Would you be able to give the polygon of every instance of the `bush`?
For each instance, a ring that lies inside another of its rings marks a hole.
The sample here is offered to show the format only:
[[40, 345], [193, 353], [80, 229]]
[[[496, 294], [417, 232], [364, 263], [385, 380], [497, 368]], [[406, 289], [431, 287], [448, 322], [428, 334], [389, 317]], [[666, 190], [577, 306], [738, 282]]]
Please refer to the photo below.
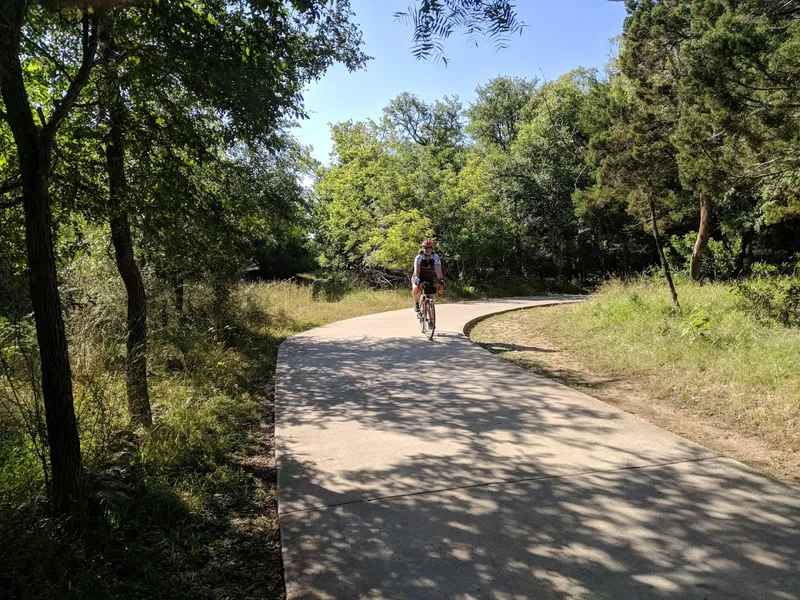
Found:
[[787, 327], [793, 327], [800, 326], [800, 277], [795, 273], [788, 275], [781, 275], [776, 267], [772, 265], [755, 264], [753, 268], [753, 273], [751, 277], [745, 280], [737, 282], [733, 290], [739, 308], [760, 320], [764, 321], [775, 322]]
[[315, 300], [323, 299], [329, 302], [334, 302], [342, 299], [349, 289], [349, 281], [345, 274], [339, 273], [332, 273], [329, 277], [322, 279], [317, 279], [312, 282], [312, 298]]
[[[703, 254], [701, 270], [701, 277], [705, 279], [718, 280], [728, 280], [736, 276], [736, 257], [742, 242], [737, 239], [733, 246], [727, 246], [720, 241], [710, 238]], [[696, 239], [696, 233], [688, 233], [682, 237], [675, 235], [670, 238], [670, 248], [668, 252], [668, 260], [673, 270], [688, 273], [690, 265], [693, 247]]]

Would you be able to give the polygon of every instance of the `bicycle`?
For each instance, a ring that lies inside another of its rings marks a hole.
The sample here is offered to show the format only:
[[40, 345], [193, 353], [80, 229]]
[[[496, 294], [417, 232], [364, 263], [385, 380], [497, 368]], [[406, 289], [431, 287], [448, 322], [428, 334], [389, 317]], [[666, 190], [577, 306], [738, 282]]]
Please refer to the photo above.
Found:
[[435, 283], [426, 281], [420, 283], [423, 291], [420, 302], [420, 309], [418, 315], [421, 331], [430, 341], [434, 336], [436, 321], [434, 296], [441, 291], [443, 284], [440, 282]]

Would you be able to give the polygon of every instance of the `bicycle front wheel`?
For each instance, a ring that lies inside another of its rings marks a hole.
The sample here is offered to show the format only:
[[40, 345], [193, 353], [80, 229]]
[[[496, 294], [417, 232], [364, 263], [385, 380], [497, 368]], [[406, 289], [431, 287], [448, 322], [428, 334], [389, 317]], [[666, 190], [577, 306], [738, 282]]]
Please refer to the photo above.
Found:
[[432, 339], [434, 335], [436, 320], [435, 313], [435, 306], [433, 301], [429, 301], [426, 308], [425, 321], [427, 325], [425, 333], [429, 340], [433, 340]]

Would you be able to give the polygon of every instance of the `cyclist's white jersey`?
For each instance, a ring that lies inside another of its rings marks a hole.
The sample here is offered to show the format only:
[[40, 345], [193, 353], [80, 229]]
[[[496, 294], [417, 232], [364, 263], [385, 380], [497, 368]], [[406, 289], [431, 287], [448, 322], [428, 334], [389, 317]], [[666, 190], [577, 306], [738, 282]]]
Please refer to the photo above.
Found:
[[441, 265], [441, 260], [438, 254], [434, 253], [430, 259], [426, 260], [423, 254], [417, 254], [414, 261], [413, 268], [413, 272], [418, 273], [419, 279], [424, 279], [423, 274], [427, 275], [428, 277], [435, 276], [435, 265]]

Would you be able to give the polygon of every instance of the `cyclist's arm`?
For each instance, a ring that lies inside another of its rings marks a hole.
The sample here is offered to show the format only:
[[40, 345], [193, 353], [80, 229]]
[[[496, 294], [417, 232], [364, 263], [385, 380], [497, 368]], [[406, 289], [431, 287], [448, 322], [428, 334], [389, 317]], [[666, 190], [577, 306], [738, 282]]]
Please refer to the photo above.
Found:
[[413, 269], [412, 279], [412, 283], [416, 283], [418, 281], [419, 277], [419, 261], [418, 257], [415, 257]]
[[434, 266], [437, 279], [442, 280], [443, 278], [443, 271], [441, 263], [441, 259], [437, 255], [435, 259]]

